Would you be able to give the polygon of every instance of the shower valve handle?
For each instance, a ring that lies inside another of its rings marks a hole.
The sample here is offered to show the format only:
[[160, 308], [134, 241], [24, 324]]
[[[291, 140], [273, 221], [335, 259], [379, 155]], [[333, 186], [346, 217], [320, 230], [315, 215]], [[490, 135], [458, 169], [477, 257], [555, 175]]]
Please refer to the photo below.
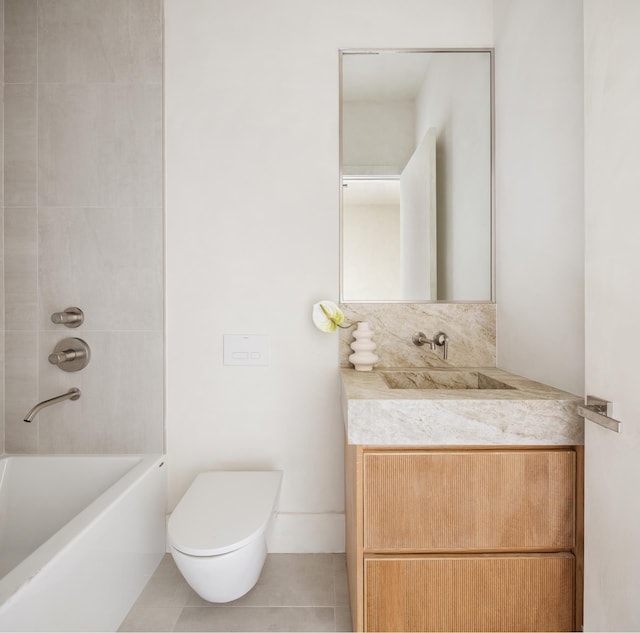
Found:
[[81, 359], [86, 357], [86, 353], [82, 350], [77, 351], [75, 350], [69, 349], [50, 354], [48, 358], [49, 362], [56, 365], [63, 363]]
[[90, 360], [91, 354], [89, 346], [84, 340], [77, 338], [66, 338], [59, 342], [48, 357], [50, 363], [57, 366], [61, 369], [68, 372], [78, 371], [86, 367]]
[[70, 328], [75, 328], [81, 325], [84, 320], [84, 315], [82, 309], [75, 307], [70, 307], [61, 312], [56, 312], [51, 315], [51, 321], [56, 324], [62, 324]]

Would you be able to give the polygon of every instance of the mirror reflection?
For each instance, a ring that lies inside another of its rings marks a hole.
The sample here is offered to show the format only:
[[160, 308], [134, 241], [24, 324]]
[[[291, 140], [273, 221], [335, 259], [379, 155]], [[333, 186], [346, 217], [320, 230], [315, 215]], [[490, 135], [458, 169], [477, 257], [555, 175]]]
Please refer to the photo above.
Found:
[[343, 51], [341, 55], [341, 153], [342, 157], [341, 300], [345, 302], [384, 301], [492, 301], [492, 112], [491, 51], [411, 51]]

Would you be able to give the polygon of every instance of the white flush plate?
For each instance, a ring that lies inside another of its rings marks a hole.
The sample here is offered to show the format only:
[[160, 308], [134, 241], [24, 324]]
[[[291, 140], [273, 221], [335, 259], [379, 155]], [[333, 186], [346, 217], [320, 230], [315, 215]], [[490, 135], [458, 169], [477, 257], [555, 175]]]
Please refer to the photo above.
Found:
[[263, 366], [269, 365], [270, 361], [270, 348], [269, 343], [270, 337], [265, 335], [223, 335], [224, 361], [224, 365]]

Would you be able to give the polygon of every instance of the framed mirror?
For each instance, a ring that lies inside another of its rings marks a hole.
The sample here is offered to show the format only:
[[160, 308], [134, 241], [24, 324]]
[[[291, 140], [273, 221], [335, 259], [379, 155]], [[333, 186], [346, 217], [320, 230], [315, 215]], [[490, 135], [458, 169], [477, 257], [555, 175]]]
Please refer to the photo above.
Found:
[[493, 51], [489, 49], [459, 50], [341, 50], [340, 144], [341, 156], [341, 302], [485, 302], [494, 300], [493, 155]]

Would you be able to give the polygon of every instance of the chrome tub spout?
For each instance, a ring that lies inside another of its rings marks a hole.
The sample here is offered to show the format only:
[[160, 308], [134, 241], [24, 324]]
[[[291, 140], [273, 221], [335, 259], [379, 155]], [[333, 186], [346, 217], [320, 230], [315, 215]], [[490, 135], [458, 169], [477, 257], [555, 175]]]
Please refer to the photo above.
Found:
[[24, 421], [30, 423], [39, 412], [44, 408], [68, 399], [72, 400], [76, 400], [80, 398], [81, 393], [78, 388], [72, 388], [66, 393], [43, 401], [35, 405], [25, 416]]

